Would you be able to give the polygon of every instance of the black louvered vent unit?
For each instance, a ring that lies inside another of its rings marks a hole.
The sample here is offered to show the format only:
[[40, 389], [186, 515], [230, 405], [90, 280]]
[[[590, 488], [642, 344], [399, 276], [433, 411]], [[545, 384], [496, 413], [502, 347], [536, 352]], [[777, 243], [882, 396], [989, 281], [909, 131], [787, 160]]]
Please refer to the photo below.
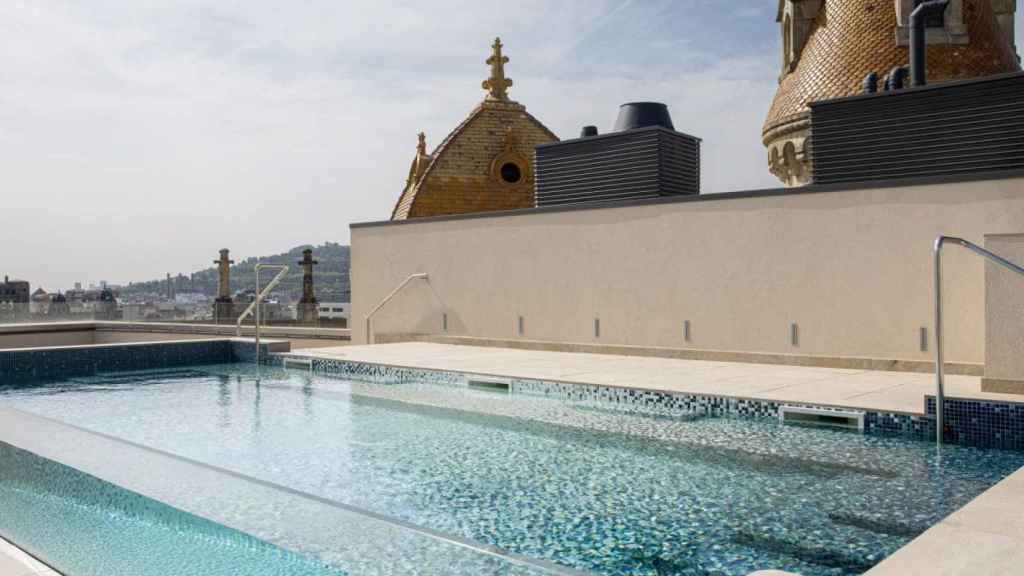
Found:
[[930, 85], [926, 87], [811, 103], [811, 126], [810, 151], [814, 184], [822, 184], [929, 176], [958, 175], [1024, 168], [1024, 72], [972, 80]]
[[628, 128], [612, 133], [541, 145], [536, 148], [536, 201], [538, 207], [593, 202], [653, 198], [662, 196], [698, 194], [700, 189], [700, 139], [664, 127], [671, 124], [666, 111], [663, 125]]

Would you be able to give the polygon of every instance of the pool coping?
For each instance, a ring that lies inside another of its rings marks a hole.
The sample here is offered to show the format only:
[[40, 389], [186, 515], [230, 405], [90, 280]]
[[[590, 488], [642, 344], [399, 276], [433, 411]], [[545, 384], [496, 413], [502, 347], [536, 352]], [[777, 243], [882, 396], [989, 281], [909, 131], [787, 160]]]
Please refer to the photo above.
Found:
[[994, 574], [1016, 574], [1024, 563], [1024, 466], [982, 493], [866, 572], [864, 576], [920, 576]]
[[63, 576], [63, 574], [50, 566], [34, 555], [18, 546], [11, 541], [0, 534], [0, 568], [5, 568], [4, 563], [8, 564], [13, 563], [22, 567], [17, 573], [9, 573], [4, 576]]
[[[254, 343], [254, 338], [239, 337], [216, 336], [212, 337], [202, 337], [174, 340], [159, 340], [128, 342], [119, 342], [46, 346], [40, 346], [17, 348], [0, 348], [0, 353], [19, 353], [85, 349], [114, 348], [141, 346], [164, 345], [170, 346], [221, 341], [244, 343]], [[287, 340], [273, 338], [271, 339], [261, 338], [261, 345], [267, 345], [272, 353], [279, 353], [274, 348], [280, 348]]]

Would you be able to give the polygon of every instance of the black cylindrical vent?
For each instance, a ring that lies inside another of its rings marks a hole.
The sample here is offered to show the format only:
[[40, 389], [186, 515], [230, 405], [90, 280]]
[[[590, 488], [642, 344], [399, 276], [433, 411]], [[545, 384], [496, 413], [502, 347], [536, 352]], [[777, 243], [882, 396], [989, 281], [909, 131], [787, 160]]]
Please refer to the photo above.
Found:
[[582, 128], [580, 136], [582, 138], [586, 138], [596, 136], [598, 135], [598, 130], [596, 126], [591, 125], [587, 125]]
[[617, 119], [614, 126], [614, 132], [653, 126], [660, 126], [670, 130], [675, 130], [666, 104], [651, 102], [634, 102], [621, 105]]

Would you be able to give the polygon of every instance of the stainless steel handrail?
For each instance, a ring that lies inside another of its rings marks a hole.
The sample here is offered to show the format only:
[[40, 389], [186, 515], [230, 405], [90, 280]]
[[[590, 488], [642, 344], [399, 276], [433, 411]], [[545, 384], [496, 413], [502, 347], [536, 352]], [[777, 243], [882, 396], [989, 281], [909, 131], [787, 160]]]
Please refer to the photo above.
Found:
[[[255, 315], [254, 319], [255, 359], [257, 366], [259, 365], [260, 349], [260, 304], [264, 296], [272, 290], [286, 275], [289, 269], [287, 265], [261, 264], [255, 264], [256, 294], [253, 301], [242, 313], [238, 318], [236, 324], [236, 335], [241, 337], [241, 328], [243, 320], [255, 310]], [[262, 291], [260, 289], [260, 271], [264, 268], [279, 269], [278, 273]]]
[[413, 280], [418, 279], [429, 280], [428, 273], [417, 273], [409, 276], [402, 282], [375, 307], [365, 316], [367, 339], [367, 344], [374, 344], [372, 328], [372, 317], [408, 284]]
[[943, 443], [944, 413], [944, 377], [943, 354], [942, 308], [942, 294], [941, 289], [942, 279], [941, 255], [944, 244], [951, 243], [961, 246], [993, 262], [1024, 276], [1024, 268], [962, 238], [939, 235], [936, 240], [934, 246], [934, 272], [935, 324], [934, 328], [936, 345], [935, 357], [936, 375], [936, 441], [939, 446]]

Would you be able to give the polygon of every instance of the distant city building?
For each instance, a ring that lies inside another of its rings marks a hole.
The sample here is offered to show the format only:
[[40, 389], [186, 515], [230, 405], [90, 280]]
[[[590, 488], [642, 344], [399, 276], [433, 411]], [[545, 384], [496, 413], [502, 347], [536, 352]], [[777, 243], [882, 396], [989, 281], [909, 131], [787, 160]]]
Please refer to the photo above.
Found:
[[318, 304], [318, 313], [320, 319], [329, 320], [343, 320], [346, 327], [350, 316], [350, 303], [346, 302], [322, 302]]
[[[763, 143], [767, 147], [769, 170], [788, 186], [810, 184], [812, 164], [808, 144], [812, 131], [808, 103], [854, 95], [861, 92], [865, 78], [873, 72], [883, 77], [892, 70], [908, 65], [909, 15], [920, 0], [901, 0], [866, 3], [861, 0], [779, 0], [777, 18], [782, 34], [782, 65], [777, 92], [763, 127]], [[1021, 67], [1015, 49], [1014, 15], [1016, 8], [1015, 0], [950, 0], [944, 15], [927, 22], [927, 78], [930, 83], [1017, 71]]]
[[177, 292], [174, 297], [174, 303], [180, 305], [194, 305], [209, 302], [209, 297], [204, 294], [196, 292]]
[[51, 297], [47, 292], [40, 287], [32, 293], [30, 300], [30, 313], [34, 316], [39, 316], [47, 314], [48, 309]]
[[100, 291], [97, 302], [94, 306], [94, 319], [99, 320], [115, 320], [120, 319], [117, 300], [115, 294], [109, 289], [105, 288]]
[[48, 305], [46, 315], [48, 319], [58, 320], [67, 319], [72, 314], [66, 297], [63, 293], [59, 292], [51, 298]]
[[75, 282], [74, 284], [74, 288], [77, 292], [78, 291], [82, 290], [82, 283], [80, 282]]
[[28, 281], [16, 280], [11, 280], [8, 276], [4, 276], [4, 281], [0, 286], [0, 320], [22, 320], [28, 318], [30, 311], [30, 287]]
[[504, 65], [509, 59], [503, 55], [500, 39], [495, 39], [492, 56], [486, 61], [492, 73], [482, 84], [488, 95], [456, 129], [445, 138], [431, 154], [426, 153], [426, 135], [419, 133], [416, 154], [409, 170], [405, 187], [392, 213], [392, 220], [451, 214], [469, 213], [534, 207], [534, 146], [558, 141], [557, 136], [526, 111], [525, 106], [509, 99], [507, 92], [513, 81], [505, 76]]
[[150, 305], [143, 303], [127, 303], [122, 305], [121, 309], [122, 313], [122, 319], [126, 321], [137, 322], [146, 320], [146, 312]]

